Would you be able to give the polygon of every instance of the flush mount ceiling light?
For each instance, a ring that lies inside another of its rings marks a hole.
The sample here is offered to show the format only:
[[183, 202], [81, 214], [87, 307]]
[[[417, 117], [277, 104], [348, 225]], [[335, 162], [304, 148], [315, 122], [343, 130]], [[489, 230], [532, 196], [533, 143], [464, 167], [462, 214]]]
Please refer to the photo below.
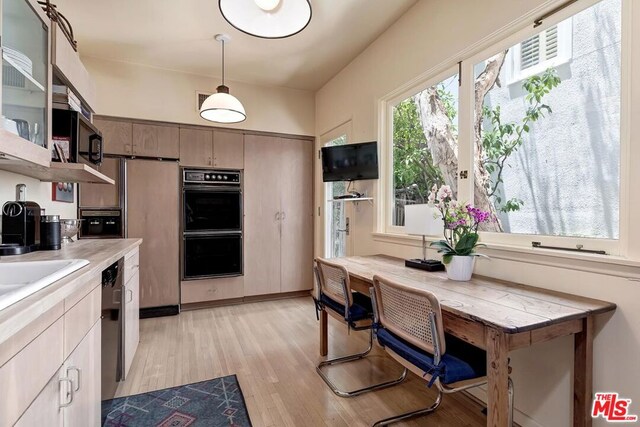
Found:
[[225, 43], [230, 41], [230, 36], [223, 34], [219, 34], [215, 36], [215, 40], [222, 43], [222, 84], [217, 87], [217, 92], [205, 99], [200, 109], [200, 116], [206, 120], [219, 123], [236, 123], [244, 121], [246, 117], [245, 109], [239, 100], [233, 96], [229, 94], [229, 89], [224, 83], [225, 72], [224, 53], [224, 49]]
[[312, 12], [309, 0], [219, 0], [219, 8], [224, 18], [235, 28], [247, 34], [257, 37], [270, 39], [287, 38], [300, 32], [310, 23]]

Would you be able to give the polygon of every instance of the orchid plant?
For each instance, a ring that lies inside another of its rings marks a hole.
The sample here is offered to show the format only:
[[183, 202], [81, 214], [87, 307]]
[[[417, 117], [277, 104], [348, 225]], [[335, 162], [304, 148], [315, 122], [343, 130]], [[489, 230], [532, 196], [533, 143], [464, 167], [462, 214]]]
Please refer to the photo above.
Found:
[[469, 204], [459, 202], [454, 199], [450, 186], [444, 185], [439, 188], [435, 184], [431, 190], [428, 200], [429, 204], [434, 206], [439, 210], [444, 222], [444, 240], [432, 242], [431, 246], [437, 248], [439, 253], [443, 253], [443, 264], [449, 264], [454, 256], [483, 256], [475, 251], [476, 247], [485, 246], [478, 243], [478, 227], [482, 223], [493, 220], [489, 212], [482, 211]]

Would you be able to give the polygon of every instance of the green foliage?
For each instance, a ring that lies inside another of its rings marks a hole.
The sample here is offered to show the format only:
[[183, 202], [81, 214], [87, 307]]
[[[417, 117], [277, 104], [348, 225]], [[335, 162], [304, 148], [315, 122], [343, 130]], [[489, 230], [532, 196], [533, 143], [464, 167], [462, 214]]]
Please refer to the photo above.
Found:
[[406, 199], [424, 202], [431, 188], [435, 184], [439, 186], [443, 183], [443, 178], [439, 169], [434, 165], [421, 124], [418, 109], [413, 99], [409, 98], [396, 106], [393, 113], [394, 169], [394, 186], [396, 193], [404, 191]]
[[444, 264], [449, 264], [454, 256], [481, 256], [481, 254], [476, 253], [475, 250], [477, 247], [486, 246], [482, 244], [478, 244], [479, 237], [478, 233], [474, 232], [463, 235], [463, 236], [459, 239], [454, 247], [446, 240], [435, 241], [430, 244], [431, 247], [437, 248], [438, 252], [442, 254], [442, 259]]
[[485, 183], [487, 194], [492, 198], [497, 209], [503, 212], [510, 212], [519, 210], [523, 203], [521, 199], [513, 198], [503, 202], [499, 186], [504, 182], [502, 176], [507, 161], [524, 143], [525, 135], [529, 133], [531, 124], [552, 113], [551, 107], [543, 103], [544, 96], [550, 93], [552, 89], [558, 86], [562, 82], [555, 69], [549, 68], [543, 74], [530, 77], [523, 82], [523, 89], [528, 93], [524, 96], [527, 107], [524, 118], [519, 122], [502, 123], [500, 106], [490, 109], [484, 105], [482, 115], [491, 126], [489, 130], [483, 128], [482, 137], [482, 144], [484, 151], [483, 165], [492, 178]]

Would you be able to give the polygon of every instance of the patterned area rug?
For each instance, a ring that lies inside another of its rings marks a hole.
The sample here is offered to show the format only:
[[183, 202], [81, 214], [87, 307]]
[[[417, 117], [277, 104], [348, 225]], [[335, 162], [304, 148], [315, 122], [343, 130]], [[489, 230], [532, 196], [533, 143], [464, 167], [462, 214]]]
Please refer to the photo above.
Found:
[[102, 427], [198, 427], [202, 426], [213, 427], [252, 427], [246, 407], [243, 395], [235, 375], [224, 377], [151, 392], [108, 400], [102, 402]]

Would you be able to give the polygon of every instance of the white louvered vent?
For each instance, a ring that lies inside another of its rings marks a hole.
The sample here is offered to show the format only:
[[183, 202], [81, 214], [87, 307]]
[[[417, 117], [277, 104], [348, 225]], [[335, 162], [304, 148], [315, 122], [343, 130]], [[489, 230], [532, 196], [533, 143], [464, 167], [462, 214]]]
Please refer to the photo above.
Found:
[[554, 26], [541, 33], [527, 39], [521, 43], [521, 71], [539, 64], [544, 61], [552, 59], [558, 55], [558, 27]]
[[196, 109], [199, 113], [201, 107], [203, 103], [212, 93], [198, 92], [196, 92]]

